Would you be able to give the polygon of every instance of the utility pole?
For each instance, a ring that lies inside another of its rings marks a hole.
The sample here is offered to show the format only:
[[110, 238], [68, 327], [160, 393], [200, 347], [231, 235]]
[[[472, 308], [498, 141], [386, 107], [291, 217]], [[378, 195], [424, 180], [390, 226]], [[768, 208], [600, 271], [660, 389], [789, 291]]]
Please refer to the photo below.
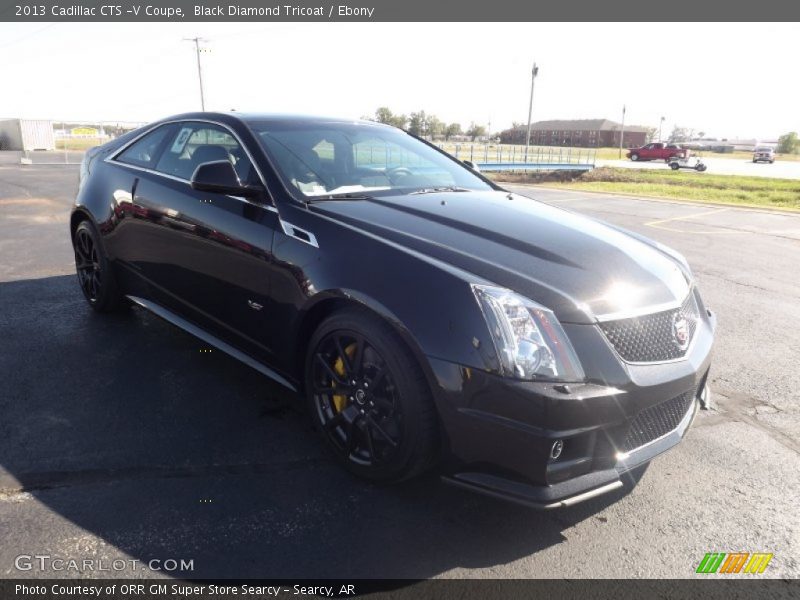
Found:
[[624, 137], [625, 121], [626, 108], [623, 104], [622, 115], [622, 119], [620, 139], [619, 146], [619, 159], [623, 158], [622, 157], [623, 141]]
[[659, 142], [662, 142], [663, 138], [662, 137], [662, 127], [665, 120], [665, 118], [663, 115], [660, 119], [659, 130]]
[[184, 38], [184, 41], [190, 41], [195, 44], [197, 67], [199, 83], [201, 106], [201, 110], [205, 112], [204, 90], [200, 54], [201, 50], [200, 46], [200, 42], [208, 41], [200, 37], [196, 37], [192, 38]]
[[528, 119], [525, 152], [525, 161], [527, 164], [531, 132], [531, 121], [534, 92], [535, 79], [538, 74], [538, 65], [534, 62], [532, 70], [531, 85]]

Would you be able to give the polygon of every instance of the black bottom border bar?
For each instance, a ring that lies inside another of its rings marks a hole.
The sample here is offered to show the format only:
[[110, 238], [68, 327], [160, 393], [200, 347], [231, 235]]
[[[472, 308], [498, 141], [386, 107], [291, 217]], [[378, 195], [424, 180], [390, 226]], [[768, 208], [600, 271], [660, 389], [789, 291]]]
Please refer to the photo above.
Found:
[[313, 579], [295, 580], [278, 579], [268, 580], [78, 579], [0, 579], [0, 599], [81, 600], [87, 599], [128, 600], [136, 598], [161, 600], [218, 599], [244, 599], [363, 598], [409, 600], [478, 598], [482, 600], [542, 598], [563, 600], [628, 599], [695, 599], [699, 598], [750, 599], [756, 598], [785, 599], [800, 597], [800, 580], [755, 579], [746, 575], [718, 576], [714, 575], [695, 579], [655, 580], [586, 579], [572, 580], [549, 579], [505, 580], [440, 579], [430, 580], [399, 579], [395, 580], [317, 580]]

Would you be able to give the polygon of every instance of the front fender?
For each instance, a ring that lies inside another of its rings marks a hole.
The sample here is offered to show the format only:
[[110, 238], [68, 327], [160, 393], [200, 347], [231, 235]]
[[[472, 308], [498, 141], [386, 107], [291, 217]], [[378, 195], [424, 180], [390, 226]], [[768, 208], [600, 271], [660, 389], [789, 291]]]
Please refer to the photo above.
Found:
[[[281, 218], [312, 233], [318, 243], [317, 247], [293, 239], [282, 232], [277, 232], [274, 247], [274, 258], [278, 264], [287, 265], [294, 273], [292, 280], [303, 281], [302, 286], [279, 284], [274, 289], [276, 303], [295, 307], [300, 318], [309, 313], [317, 303], [336, 298], [363, 305], [392, 323], [411, 340], [423, 355], [483, 370], [497, 371], [499, 367], [492, 340], [482, 313], [471, 289], [471, 283], [487, 283], [470, 274], [353, 227], [299, 208], [281, 206]], [[302, 328], [299, 322], [293, 329], [292, 337]], [[280, 280], [291, 283], [288, 277]]]

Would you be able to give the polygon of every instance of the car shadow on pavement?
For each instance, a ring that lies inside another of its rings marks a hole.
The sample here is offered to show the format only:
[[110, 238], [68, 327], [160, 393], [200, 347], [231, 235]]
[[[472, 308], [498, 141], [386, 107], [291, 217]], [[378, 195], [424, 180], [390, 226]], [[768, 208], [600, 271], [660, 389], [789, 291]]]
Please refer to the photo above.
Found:
[[184, 578], [428, 578], [453, 570], [497, 567], [496, 577], [544, 577], [550, 574], [504, 570], [504, 565], [564, 542], [564, 530], [595, 515], [627, 494], [630, 487], [567, 509], [541, 513], [446, 486], [433, 474], [398, 486], [373, 486], [353, 478], [330, 459], [295, 397], [258, 373], [138, 308], [121, 315], [95, 315], [85, 304], [72, 275], [0, 283], [0, 495], [22, 489], [35, 501], [0, 502], [0, 520], [14, 532], [0, 552], [1, 567], [14, 576], [87, 576], [83, 573], [14, 573], [13, 557], [21, 552], [48, 553], [65, 558], [135, 559], [140, 569], [168, 559], [191, 561], [191, 567], [165, 573]]

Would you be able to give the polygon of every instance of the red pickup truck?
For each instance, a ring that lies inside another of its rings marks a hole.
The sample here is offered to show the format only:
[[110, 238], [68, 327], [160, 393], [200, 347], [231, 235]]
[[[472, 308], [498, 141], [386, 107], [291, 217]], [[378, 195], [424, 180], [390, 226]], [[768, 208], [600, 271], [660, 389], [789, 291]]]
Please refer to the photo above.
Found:
[[626, 155], [630, 160], [635, 161], [663, 160], [667, 162], [674, 157], [688, 158], [688, 150], [676, 144], [655, 143], [651, 143], [638, 148], [631, 148]]

